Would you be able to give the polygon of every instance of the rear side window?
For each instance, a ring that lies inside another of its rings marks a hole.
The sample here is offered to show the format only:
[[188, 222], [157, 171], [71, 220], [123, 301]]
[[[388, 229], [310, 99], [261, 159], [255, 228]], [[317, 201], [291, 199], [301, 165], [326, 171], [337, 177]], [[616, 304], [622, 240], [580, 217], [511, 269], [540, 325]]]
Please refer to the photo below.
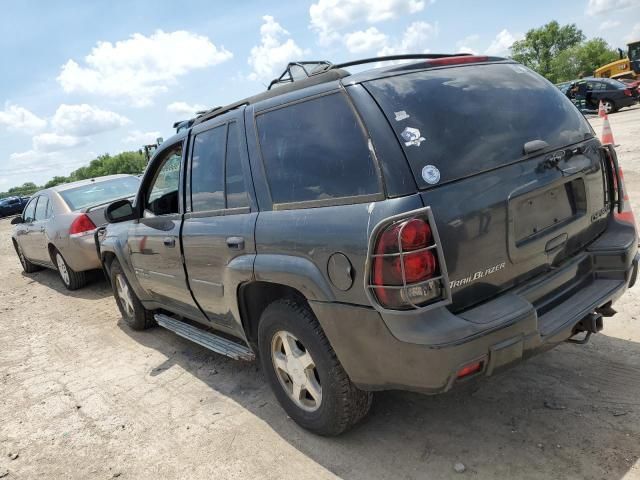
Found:
[[226, 132], [226, 124], [195, 135], [192, 158], [191, 183], [191, 189], [192, 211], [197, 212], [224, 209], [224, 163]]
[[226, 157], [226, 166], [225, 170], [226, 188], [227, 208], [232, 208], [249, 207], [249, 202], [242, 167], [242, 160], [240, 148], [240, 140], [236, 123], [229, 123]]
[[48, 218], [47, 214], [48, 210], [48, 202], [49, 204], [48, 198], [44, 196], [39, 196], [38, 201], [35, 213], [35, 220], [38, 221], [44, 220]]
[[546, 141], [553, 149], [581, 141], [592, 136], [592, 131], [583, 116], [560, 90], [543, 78], [522, 66], [514, 64], [489, 64], [428, 70], [370, 81], [364, 84], [383, 109], [405, 152], [420, 188], [449, 181], [511, 163], [522, 158], [524, 144], [535, 139]]
[[296, 202], [329, 200], [337, 198], [376, 194], [380, 189], [377, 171], [363, 130], [343, 93], [336, 93], [293, 104], [258, 115], [256, 120], [265, 170], [273, 202], [277, 204]]

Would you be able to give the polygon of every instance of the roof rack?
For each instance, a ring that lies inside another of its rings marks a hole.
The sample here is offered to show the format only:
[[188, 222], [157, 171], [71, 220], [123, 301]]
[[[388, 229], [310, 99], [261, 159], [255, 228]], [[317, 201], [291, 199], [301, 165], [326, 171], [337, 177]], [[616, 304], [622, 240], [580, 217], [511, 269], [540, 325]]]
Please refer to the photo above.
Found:
[[457, 53], [453, 54], [409, 54], [374, 57], [337, 64], [325, 60], [311, 61], [290, 62], [280, 76], [271, 81], [266, 91], [222, 107], [217, 107], [204, 112], [193, 119], [193, 125], [197, 125], [217, 116], [245, 105], [248, 105], [292, 91], [301, 89], [306, 87], [339, 79], [351, 75], [344, 68], [352, 66], [379, 62], [403, 60], [436, 59], [449, 57], [468, 56], [468, 53]]
[[471, 55], [468, 53], [456, 53], [452, 54], [408, 54], [385, 56], [374, 57], [337, 64], [332, 66], [332, 68], [343, 68], [370, 63], [389, 61], [423, 59], [435, 59]]

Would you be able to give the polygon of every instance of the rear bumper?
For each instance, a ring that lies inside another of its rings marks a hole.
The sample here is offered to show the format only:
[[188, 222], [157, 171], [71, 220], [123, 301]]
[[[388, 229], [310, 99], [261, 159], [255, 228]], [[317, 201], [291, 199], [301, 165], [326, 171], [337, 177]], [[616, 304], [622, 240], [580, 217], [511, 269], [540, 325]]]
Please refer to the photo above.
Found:
[[371, 308], [333, 303], [311, 302], [312, 307], [342, 364], [353, 382], [361, 388], [369, 390], [404, 389], [432, 393], [445, 392], [456, 383], [456, 374], [463, 366], [476, 361], [482, 361], [482, 370], [473, 376], [490, 375], [536, 353], [553, 347], [575, 334], [576, 324], [600, 307], [615, 302], [636, 279], [638, 271], [637, 235], [632, 227], [616, 224], [591, 245], [587, 250], [572, 258], [563, 265], [485, 303], [456, 315], [443, 308], [408, 316], [383, 315]]

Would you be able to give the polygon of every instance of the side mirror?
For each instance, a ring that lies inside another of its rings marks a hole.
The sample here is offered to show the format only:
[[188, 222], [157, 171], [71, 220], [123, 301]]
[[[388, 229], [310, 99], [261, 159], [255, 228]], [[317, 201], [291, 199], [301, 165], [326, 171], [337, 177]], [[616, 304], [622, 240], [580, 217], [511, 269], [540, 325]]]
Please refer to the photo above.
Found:
[[130, 200], [124, 199], [123, 200], [119, 200], [112, 203], [106, 208], [105, 215], [106, 220], [110, 223], [117, 223], [135, 219], [136, 217], [135, 211]]
[[17, 216], [13, 218], [10, 223], [13, 225], [21, 224], [24, 223], [22, 216]]

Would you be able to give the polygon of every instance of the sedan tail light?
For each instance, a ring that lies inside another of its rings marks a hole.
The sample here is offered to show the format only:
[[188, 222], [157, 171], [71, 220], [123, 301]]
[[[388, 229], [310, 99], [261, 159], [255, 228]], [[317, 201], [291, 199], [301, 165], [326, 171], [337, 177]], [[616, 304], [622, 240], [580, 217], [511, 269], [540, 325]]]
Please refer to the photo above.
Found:
[[624, 90], [624, 94], [627, 96], [633, 96], [631, 89], [627, 89], [629, 88], [625, 89]]
[[437, 239], [437, 234], [432, 227], [433, 223], [423, 209], [424, 213], [385, 222], [375, 228], [371, 238], [367, 292], [373, 293], [374, 303], [384, 309], [399, 310], [418, 309], [442, 300], [450, 300], [450, 293], [446, 271]]
[[69, 230], [70, 237], [77, 237], [92, 234], [94, 233], [97, 227], [89, 217], [89, 216], [83, 213], [76, 217], [72, 223]]

